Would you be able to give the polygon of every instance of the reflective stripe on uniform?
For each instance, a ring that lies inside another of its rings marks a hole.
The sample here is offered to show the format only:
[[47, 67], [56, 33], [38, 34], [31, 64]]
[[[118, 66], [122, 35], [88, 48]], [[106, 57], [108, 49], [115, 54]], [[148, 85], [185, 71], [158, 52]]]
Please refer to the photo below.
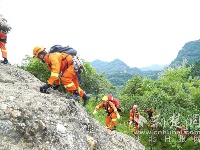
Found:
[[117, 121], [117, 119], [112, 119], [112, 121]]
[[80, 94], [81, 89], [82, 88], [78, 87], [78, 91]]
[[58, 77], [59, 77], [59, 74], [57, 73], [51, 72], [51, 76]]
[[7, 52], [7, 50], [3, 49], [2, 48], [2, 52]]
[[74, 83], [72, 83], [64, 85], [65, 89], [66, 88], [74, 86]]

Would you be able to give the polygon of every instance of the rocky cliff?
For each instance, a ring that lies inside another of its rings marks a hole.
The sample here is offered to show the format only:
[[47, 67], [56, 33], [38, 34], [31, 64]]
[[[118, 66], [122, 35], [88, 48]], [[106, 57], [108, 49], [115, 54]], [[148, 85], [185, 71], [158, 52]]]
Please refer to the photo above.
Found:
[[89, 149], [102, 150], [110, 149], [117, 150], [145, 150], [144, 146], [134, 139], [124, 134], [108, 130], [97, 121], [90, 116], [86, 109], [77, 102], [70, 99], [66, 99], [64, 94], [51, 90], [49, 94], [39, 93], [39, 87], [44, 84], [31, 74], [19, 68], [8, 64], [4, 65], [0, 64], [0, 149], [13, 150], [86, 150], [91, 150]]

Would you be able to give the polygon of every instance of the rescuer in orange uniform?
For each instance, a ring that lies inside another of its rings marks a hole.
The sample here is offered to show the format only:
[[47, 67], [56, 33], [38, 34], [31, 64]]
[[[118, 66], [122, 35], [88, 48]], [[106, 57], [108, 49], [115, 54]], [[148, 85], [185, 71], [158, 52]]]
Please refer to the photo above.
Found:
[[130, 118], [129, 119], [130, 123], [129, 124], [130, 126], [133, 125], [133, 133], [137, 138], [138, 134], [139, 126], [140, 112], [138, 110], [138, 105], [133, 105], [132, 109], [130, 109], [130, 116], [129, 114]]
[[112, 130], [116, 130], [117, 120], [118, 119], [120, 119], [120, 116], [118, 112], [116, 107], [115, 106], [112, 102], [108, 100], [108, 96], [104, 96], [102, 99], [103, 102], [96, 106], [94, 110], [93, 114], [96, 114], [98, 109], [101, 108], [105, 108], [107, 113], [106, 120], [106, 125], [108, 129]]
[[5, 59], [0, 63], [7, 64], [8, 63], [7, 56], [7, 50], [5, 44], [6, 46], [7, 38], [7, 34], [5, 32], [1, 31], [0, 32], [0, 48], [2, 53], [2, 57]]
[[150, 108], [148, 108], [147, 111], [149, 117], [148, 128], [150, 130], [152, 126], [152, 123], [153, 119], [152, 121], [153, 114], [153, 110]]
[[46, 93], [44, 92], [46, 92], [48, 88], [52, 87], [55, 90], [59, 87], [61, 78], [62, 83], [67, 91], [73, 96], [73, 99], [78, 100], [80, 99], [80, 96], [83, 100], [83, 105], [84, 107], [89, 99], [89, 97], [90, 96], [86, 95], [86, 92], [80, 88], [78, 79], [77, 74], [74, 69], [73, 58], [73, 56], [65, 53], [60, 53], [56, 52], [48, 54], [45, 50], [45, 47], [35, 46], [33, 50], [33, 54], [35, 58], [37, 58], [44, 63], [46, 63], [51, 71], [51, 73], [50, 77], [47, 81], [47, 84], [46, 84], [41, 87], [40, 88], [40, 92]]

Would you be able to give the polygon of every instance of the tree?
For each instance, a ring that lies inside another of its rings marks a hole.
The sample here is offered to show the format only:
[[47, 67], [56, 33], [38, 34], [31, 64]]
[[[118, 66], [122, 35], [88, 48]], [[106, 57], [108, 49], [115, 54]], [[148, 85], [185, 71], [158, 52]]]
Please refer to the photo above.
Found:
[[22, 66], [17, 66], [24, 70], [30, 72], [32, 74], [41, 81], [44, 82], [46, 82], [50, 75], [50, 71], [45, 63], [40, 62], [38, 59], [30, 57], [31, 56], [26, 55], [24, 59], [22, 60], [21, 65]]
[[[187, 130], [192, 131], [199, 131], [199, 127], [197, 123], [195, 125], [190, 122], [195, 122], [197, 118], [193, 117], [199, 115], [200, 103], [199, 105], [200, 93], [200, 80], [197, 78], [192, 78], [189, 76], [191, 71], [191, 67], [180, 66], [176, 68], [167, 68], [161, 72], [158, 79], [154, 81], [150, 79], [135, 76], [127, 82], [123, 89], [120, 92], [120, 99], [122, 104], [123, 104], [125, 116], [127, 116], [131, 105], [137, 104], [142, 115], [146, 118], [148, 117], [146, 112], [147, 108], [151, 108], [157, 114], [159, 114], [159, 117], [157, 121], [159, 124], [159, 130], [161, 134], [154, 135], [159, 142], [163, 142], [161, 136], [165, 136], [166, 131], [174, 130], [176, 134], [176, 127], [184, 125]], [[170, 145], [176, 148], [182, 146], [180, 143], [176, 142], [176, 145]], [[176, 136], [171, 135], [171, 139], [174, 141], [177, 141]], [[173, 120], [173, 117], [177, 119]]]

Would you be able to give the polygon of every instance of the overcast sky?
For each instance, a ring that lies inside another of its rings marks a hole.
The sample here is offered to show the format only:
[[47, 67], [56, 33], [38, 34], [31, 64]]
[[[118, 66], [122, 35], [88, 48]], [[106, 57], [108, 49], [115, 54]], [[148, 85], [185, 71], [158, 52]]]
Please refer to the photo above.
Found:
[[0, 0], [0, 12], [8, 21], [13, 29], [8, 35], [7, 47], [8, 51], [8, 59], [12, 64], [21, 62], [25, 55], [32, 55], [32, 50], [34, 46], [39, 45], [49, 48], [55, 44], [60, 44], [64, 46], [68, 45], [76, 49], [82, 58], [89, 62], [98, 59], [109, 62], [117, 58], [123, 61], [130, 67], [142, 67], [149, 66], [153, 64], [168, 64], [175, 59], [178, 53], [187, 42], [200, 39], [200, 0]]

